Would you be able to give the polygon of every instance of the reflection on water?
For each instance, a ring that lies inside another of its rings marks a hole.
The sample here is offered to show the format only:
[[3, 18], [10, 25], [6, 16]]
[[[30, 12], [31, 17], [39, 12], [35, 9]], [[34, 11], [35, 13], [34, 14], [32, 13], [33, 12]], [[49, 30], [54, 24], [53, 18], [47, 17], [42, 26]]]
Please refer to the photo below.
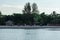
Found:
[[60, 31], [60, 28], [48, 28], [48, 30], [53, 31]]
[[48, 28], [50, 29], [45, 28], [47, 29], [0, 29], [0, 40], [60, 40], [60, 28]]

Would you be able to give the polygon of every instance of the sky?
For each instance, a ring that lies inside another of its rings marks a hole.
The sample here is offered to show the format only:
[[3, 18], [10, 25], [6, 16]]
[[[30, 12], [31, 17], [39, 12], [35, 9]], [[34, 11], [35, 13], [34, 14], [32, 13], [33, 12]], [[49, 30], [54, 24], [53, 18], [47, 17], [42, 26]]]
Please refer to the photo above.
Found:
[[45, 12], [46, 14], [50, 14], [54, 11], [57, 11], [55, 12], [60, 13], [60, 0], [0, 0], [0, 11], [1, 11], [3, 15], [10, 15], [14, 13], [22, 13], [22, 11], [24, 7], [24, 5], [28, 2], [30, 2], [31, 6], [33, 3], [36, 3], [38, 7], [38, 9], [40, 13]]

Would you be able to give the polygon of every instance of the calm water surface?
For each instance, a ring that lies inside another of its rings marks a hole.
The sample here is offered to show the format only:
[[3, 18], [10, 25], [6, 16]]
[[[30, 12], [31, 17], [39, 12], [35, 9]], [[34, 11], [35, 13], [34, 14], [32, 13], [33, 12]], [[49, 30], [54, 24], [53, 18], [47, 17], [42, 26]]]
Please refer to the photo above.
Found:
[[48, 28], [50, 29], [47, 28], [45, 29], [0, 29], [0, 40], [60, 40], [60, 28]]

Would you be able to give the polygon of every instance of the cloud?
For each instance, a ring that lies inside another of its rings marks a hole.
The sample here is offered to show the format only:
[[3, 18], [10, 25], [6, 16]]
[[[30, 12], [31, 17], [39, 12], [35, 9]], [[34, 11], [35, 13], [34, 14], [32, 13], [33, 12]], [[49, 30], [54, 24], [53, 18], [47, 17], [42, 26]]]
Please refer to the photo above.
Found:
[[7, 14], [8, 15], [14, 13], [21, 13], [23, 9], [24, 6], [22, 5], [14, 5], [2, 4], [4, 5], [0, 5], [0, 11], [2, 11], [2, 14], [6, 15]]
[[[2, 14], [7, 15], [5, 14], [9, 15], [8, 14], [18, 13], [22, 13], [22, 11], [24, 7], [24, 5], [15, 5], [3, 4], [4, 5], [0, 5], [0, 11], [2, 11]], [[60, 13], [60, 8], [48, 8], [44, 7], [46, 8], [42, 7], [39, 6], [38, 9], [40, 12], [40, 13], [45, 12], [46, 14], [50, 14], [54, 11], [57, 11], [55, 12]]]
[[4, 4], [0, 6], [3, 7], [9, 7], [18, 8], [23, 9], [24, 6], [22, 5], [14, 5]]
[[40, 13], [45, 12], [46, 14], [50, 14], [54, 11], [56, 11], [59, 15], [60, 11], [60, 8], [47, 8], [39, 7]]

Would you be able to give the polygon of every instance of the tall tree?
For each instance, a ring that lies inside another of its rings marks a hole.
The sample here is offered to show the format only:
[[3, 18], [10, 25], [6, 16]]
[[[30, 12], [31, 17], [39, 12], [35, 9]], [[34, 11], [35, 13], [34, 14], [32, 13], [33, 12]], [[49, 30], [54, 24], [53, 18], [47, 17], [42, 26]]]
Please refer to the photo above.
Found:
[[34, 24], [37, 24], [38, 23], [39, 15], [38, 7], [36, 3], [33, 3], [32, 6], [32, 11], [34, 22]]
[[27, 13], [30, 14], [31, 12], [31, 7], [29, 2], [27, 3], [26, 4], [24, 7], [23, 13]]
[[24, 24], [32, 24], [33, 18], [31, 12], [31, 7], [29, 2], [25, 4], [27, 5], [24, 6], [23, 15], [23, 20]]
[[37, 4], [35, 3], [33, 3], [32, 6], [32, 13], [39, 13]]

